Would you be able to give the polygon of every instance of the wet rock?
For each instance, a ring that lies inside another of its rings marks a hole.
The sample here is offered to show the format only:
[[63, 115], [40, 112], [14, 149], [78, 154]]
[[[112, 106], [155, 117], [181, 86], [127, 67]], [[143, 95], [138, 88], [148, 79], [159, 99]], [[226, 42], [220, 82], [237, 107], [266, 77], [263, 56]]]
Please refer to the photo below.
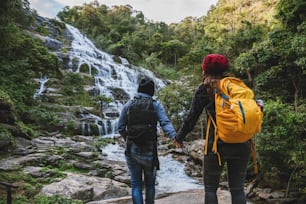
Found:
[[54, 51], [59, 50], [62, 46], [62, 42], [61, 42], [57, 40], [52, 38], [46, 37], [45, 40], [45, 44], [49, 49]]

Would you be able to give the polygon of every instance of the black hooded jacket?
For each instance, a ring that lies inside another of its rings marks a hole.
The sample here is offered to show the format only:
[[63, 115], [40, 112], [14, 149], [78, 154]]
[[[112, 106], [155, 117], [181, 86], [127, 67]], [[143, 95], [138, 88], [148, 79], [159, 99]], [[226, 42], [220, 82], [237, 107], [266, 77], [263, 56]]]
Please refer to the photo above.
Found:
[[[182, 142], [187, 134], [191, 131], [192, 131], [196, 124], [200, 116], [203, 112], [203, 111], [206, 107], [207, 109], [213, 117], [215, 120], [215, 108], [214, 97], [207, 92], [207, 87], [203, 84], [201, 84], [197, 89], [193, 97], [189, 112], [182, 125], [176, 137], [176, 141]], [[214, 127], [215, 126], [211, 125], [209, 135], [209, 147], [210, 147], [213, 141], [214, 131]]]

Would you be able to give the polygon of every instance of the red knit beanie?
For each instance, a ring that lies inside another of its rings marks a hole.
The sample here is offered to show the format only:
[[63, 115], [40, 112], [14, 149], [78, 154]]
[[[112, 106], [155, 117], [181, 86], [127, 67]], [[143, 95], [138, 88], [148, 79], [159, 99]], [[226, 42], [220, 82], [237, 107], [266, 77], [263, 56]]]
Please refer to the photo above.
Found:
[[225, 56], [218, 54], [208, 54], [204, 59], [202, 65], [202, 70], [206, 72], [204, 73], [215, 75], [219, 75], [221, 74], [229, 68], [229, 64], [228, 60]]

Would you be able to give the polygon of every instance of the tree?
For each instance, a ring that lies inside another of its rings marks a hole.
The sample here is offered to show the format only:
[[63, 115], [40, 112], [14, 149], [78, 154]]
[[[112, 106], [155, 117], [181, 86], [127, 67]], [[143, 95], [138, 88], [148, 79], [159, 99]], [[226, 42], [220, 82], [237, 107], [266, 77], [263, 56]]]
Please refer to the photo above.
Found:
[[280, 0], [277, 7], [277, 11], [278, 11], [276, 16], [282, 23], [284, 25], [292, 31], [296, 31], [297, 30], [297, 26], [304, 22], [306, 18], [306, 4], [305, 0]]
[[170, 41], [163, 43], [162, 44], [162, 53], [161, 58], [164, 59], [164, 62], [169, 63], [173, 63], [175, 66], [176, 68], [178, 58], [182, 56], [186, 53], [187, 50], [186, 49], [187, 45], [184, 43], [178, 40], [170, 40]]

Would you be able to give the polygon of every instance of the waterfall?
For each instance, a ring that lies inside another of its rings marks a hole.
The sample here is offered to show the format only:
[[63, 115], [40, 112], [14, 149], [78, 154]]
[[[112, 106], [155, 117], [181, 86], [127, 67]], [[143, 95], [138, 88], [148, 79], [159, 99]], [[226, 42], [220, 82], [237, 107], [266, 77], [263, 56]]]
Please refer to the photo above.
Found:
[[[162, 80], [157, 78], [152, 72], [143, 68], [131, 65], [127, 60], [121, 57], [116, 57], [108, 54], [96, 48], [90, 40], [77, 29], [69, 25], [66, 25], [73, 39], [70, 54], [70, 70], [77, 72], [82, 72], [82, 67], [88, 67], [87, 74], [94, 76], [95, 88], [95, 93], [110, 98], [112, 102], [103, 106], [103, 118], [86, 112], [82, 112], [82, 127], [83, 133], [92, 131], [87, 123], [90, 121], [96, 125], [97, 125], [100, 135], [104, 137], [112, 137], [116, 134], [115, 130], [117, 129], [118, 117], [123, 105], [127, 100], [132, 98], [137, 92], [139, 78], [144, 75], [154, 79], [157, 90], [165, 86], [165, 84]], [[191, 189], [201, 189], [204, 187], [193, 179], [187, 176], [184, 171], [184, 164], [181, 163], [172, 159], [171, 155], [167, 156], [160, 156], [160, 162], [162, 167], [157, 176], [157, 190], [159, 193], [168, 192], [176, 192]], [[102, 149], [103, 153], [107, 154], [109, 160], [118, 161], [125, 161], [124, 153], [124, 149], [117, 144], [110, 144]]]
[[46, 88], [45, 87], [45, 83], [48, 82], [49, 79], [45, 76], [42, 77], [38, 79], [35, 80], [40, 84], [39, 89], [37, 89], [33, 97], [34, 99], [41, 95]]
[[145, 75], [154, 79], [156, 86], [156, 90], [166, 85], [162, 80], [157, 78], [152, 72], [143, 68], [134, 66], [129, 64], [128, 60], [121, 57], [114, 56], [100, 50], [83, 34], [76, 28], [66, 24], [66, 26], [72, 38], [71, 49], [69, 53], [69, 69], [75, 72], [84, 72], [81, 67], [86, 67], [86, 74], [94, 76], [94, 81], [95, 85], [94, 90], [95, 95], [102, 95], [107, 98], [111, 99], [111, 103], [101, 105], [101, 110], [103, 107], [103, 117], [95, 116], [92, 114], [82, 114], [83, 118], [84, 118], [82, 127], [86, 127], [85, 121], [93, 120], [99, 129], [99, 133], [101, 136], [110, 137], [114, 136], [118, 121], [118, 117], [124, 103], [135, 95], [137, 91], [138, 83], [140, 77]]

